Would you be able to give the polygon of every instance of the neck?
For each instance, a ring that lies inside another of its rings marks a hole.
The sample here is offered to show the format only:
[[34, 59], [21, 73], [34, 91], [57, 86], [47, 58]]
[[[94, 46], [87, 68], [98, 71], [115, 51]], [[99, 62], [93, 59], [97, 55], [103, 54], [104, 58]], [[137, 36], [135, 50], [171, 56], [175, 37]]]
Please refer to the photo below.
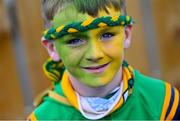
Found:
[[72, 85], [76, 92], [78, 92], [81, 96], [90, 97], [103, 97], [105, 96], [110, 92], [116, 87], [119, 86], [122, 79], [122, 68], [121, 66], [118, 72], [117, 72], [115, 76], [110, 83], [104, 86], [98, 87], [90, 87], [81, 83], [81, 82], [76, 79], [70, 74], [68, 74], [70, 79], [70, 81]]

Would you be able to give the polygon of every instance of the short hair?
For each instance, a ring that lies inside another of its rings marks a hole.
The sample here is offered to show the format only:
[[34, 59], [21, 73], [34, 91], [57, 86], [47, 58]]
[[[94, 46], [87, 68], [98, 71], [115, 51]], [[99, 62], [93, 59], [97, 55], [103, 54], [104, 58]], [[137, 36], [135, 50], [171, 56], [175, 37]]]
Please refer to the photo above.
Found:
[[42, 0], [42, 15], [44, 19], [45, 23], [45, 25], [48, 29], [51, 25], [51, 23], [54, 18], [55, 15], [59, 12], [65, 8], [70, 4], [73, 3], [78, 11], [82, 13], [87, 13], [87, 14], [92, 16], [96, 16], [98, 15], [98, 11], [102, 9], [109, 13], [109, 10], [108, 12], [107, 7], [112, 5], [115, 9], [121, 11], [123, 15], [126, 15], [126, 7], [125, 0]]

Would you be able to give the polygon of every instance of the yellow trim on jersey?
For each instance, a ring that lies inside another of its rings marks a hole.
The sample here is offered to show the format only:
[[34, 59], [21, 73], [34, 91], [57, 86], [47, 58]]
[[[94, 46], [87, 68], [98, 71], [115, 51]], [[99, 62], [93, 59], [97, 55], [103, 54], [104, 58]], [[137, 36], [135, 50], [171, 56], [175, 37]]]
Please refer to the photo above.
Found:
[[127, 79], [127, 81], [132, 78], [132, 76], [129, 71], [127, 67], [122, 68], [124, 69]]
[[126, 71], [125, 70], [127, 69], [123, 68], [123, 75], [122, 73], [123, 78], [122, 76], [123, 80], [122, 78], [123, 84], [123, 93], [128, 87], [128, 76]]
[[36, 97], [33, 103], [34, 106], [36, 107], [42, 103], [43, 102], [43, 98], [47, 95], [48, 95], [48, 91], [53, 90], [54, 86], [52, 85], [46, 89]]
[[165, 88], [166, 90], [165, 95], [164, 102], [161, 115], [160, 120], [164, 120], [166, 115], [166, 111], [167, 112], [170, 101], [171, 95], [171, 88], [170, 84], [166, 83], [165, 84]]
[[37, 119], [33, 111], [27, 119], [31, 121], [37, 121]]
[[77, 109], [79, 110], [78, 106], [78, 102], [77, 97], [69, 81], [67, 72], [65, 71], [62, 78], [62, 89], [69, 102]]
[[57, 101], [70, 106], [71, 105], [67, 99], [67, 98], [64, 97], [60, 95], [55, 92], [51, 91], [49, 91], [48, 94], [48, 96], [56, 100]]
[[[72, 86], [69, 81], [68, 77], [68, 73], [65, 71], [62, 78], [62, 89], [70, 104], [72, 104], [75, 108], [79, 110], [78, 101], [78, 99], [76, 95], [74, 90], [73, 90]], [[123, 74], [122, 73], [123, 77], [122, 76], [123, 80], [123, 94], [128, 88], [128, 82], [131, 77], [132, 79], [132, 76], [126, 67], [124, 67], [122, 72]], [[123, 97], [121, 96], [118, 102], [114, 107], [110, 113], [114, 112], [117, 109], [124, 103]]]
[[174, 87], [175, 92], [174, 97], [174, 101], [171, 109], [169, 114], [166, 119], [167, 120], [172, 120], [173, 119], [175, 114], [178, 107], [179, 99], [179, 93], [177, 89], [175, 88]]
[[121, 106], [122, 106], [123, 102], [123, 98], [121, 97], [119, 101], [111, 111], [110, 113], [112, 113], [116, 110]]
[[[123, 70], [123, 75], [122, 73], [123, 77], [123, 94], [124, 92], [128, 87], [128, 80], [133, 76], [131, 76], [129, 71], [128, 71], [126, 67], [124, 67]], [[121, 107], [124, 101], [123, 102], [123, 97], [121, 96], [119, 101], [118, 102], [115, 106], [110, 113], [114, 112], [116, 110], [120, 107]]]

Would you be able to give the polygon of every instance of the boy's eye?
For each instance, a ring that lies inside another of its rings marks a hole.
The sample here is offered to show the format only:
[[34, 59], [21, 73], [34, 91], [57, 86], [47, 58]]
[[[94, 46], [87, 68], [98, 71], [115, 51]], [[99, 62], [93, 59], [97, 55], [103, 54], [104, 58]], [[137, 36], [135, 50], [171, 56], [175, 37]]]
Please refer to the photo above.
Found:
[[85, 43], [86, 41], [82, 39], [76, 38], [74, 39], [72, 39], [67, 42], [68, 45], [75, 47], [75, 46], [79, 46]]
[[108, 33], [103, 33], [101, 36], [101, 40], [107, 40], [111, 39], [114, 35], [114, 33], [106, 32]]

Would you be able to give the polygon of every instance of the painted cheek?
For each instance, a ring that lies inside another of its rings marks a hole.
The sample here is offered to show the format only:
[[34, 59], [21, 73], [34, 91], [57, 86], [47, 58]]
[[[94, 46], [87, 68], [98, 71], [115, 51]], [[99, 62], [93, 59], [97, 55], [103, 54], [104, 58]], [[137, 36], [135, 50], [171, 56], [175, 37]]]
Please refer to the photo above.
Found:
[[71, 57], [71, 52], [63, 43], [57, 42], [56, 41], [55, 45], [59, 55], [66, 67], [67, 66], [68, 68], [69, 64], [73, 64], [72, 59], [70, 59]]
[[106, 51], [106, 52], [109, 56], [109, 57], [113, 58], [117, 58], [118, 57], [122, 54], [123, 50], [123, 41], [120, 41], [119, 39], [117, 40], [112, 41], [114, 42], [108, 43], [104, 46], [104, 51]]
[[123, 49], [125, 35], [124, 34], [124, 29], [123, 28], [119, 28], [121, 29], [117, 31], [119, 31], [118, 35], [114, 37], [111, 41], [108, 42], [103, 44], [104, 48], [102, 49], [107, 52], [106, 53], [111, 57], [114, 58], [116, 58], [122, 55], [124, 48]]
[[73, 74], [73, 73], [77, 73], [77, 71], [80, 67], [80, 64], [82, 60], [83, 54], [83, 50], [81, 49], [74, 49], [70, 48], [72, 49], [66, 49], [66, 51], [63, 55], [63, 58], [62, 58], [65, 65], [68, 70]]
[[114, 51], [111, 53], [114, 53], [114, 56], [118, 56], [117, 57], [121, 55], [122, 55], [122, 54], [124, 50], [124, 45], [123, 47], [124, 43], [124, 34], [122, 34], [117, 37], [115, 39], [114, 43], [112, 43], [112, 46], [115, 48], [111, 50]]
[[71, 51], [68, 50], [61, 55], [63, 55], [62, 59], [63, 58], [64, 63], [69, 64], [67, 65], [73, 66], [77, 65], [77, 62], [79, 58], [77, 54]]

